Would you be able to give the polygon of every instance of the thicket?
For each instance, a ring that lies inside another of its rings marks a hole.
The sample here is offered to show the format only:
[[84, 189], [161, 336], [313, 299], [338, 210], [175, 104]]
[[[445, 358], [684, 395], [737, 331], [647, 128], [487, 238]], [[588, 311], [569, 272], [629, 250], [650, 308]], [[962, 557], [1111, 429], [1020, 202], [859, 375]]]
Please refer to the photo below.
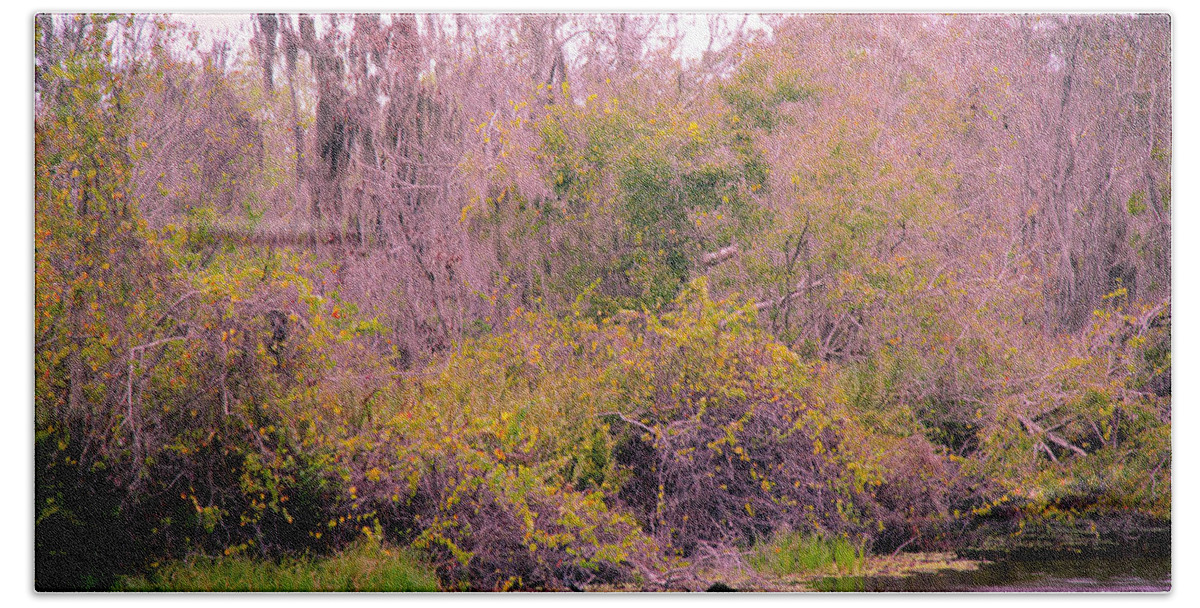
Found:
[[[177, 23], [143, 16], [39, 15], [35, 30], [35, 545], [37, 589], [241, 588], [307, 571], [325, 573], [297, 588], [428, 587], [420, 569], [392, 568], [387, 559], [427, 561], [443, 589], [706, 588], [698, 572], [745, 564], [789, 574], [808, 559], [855, 565], [864, 552], [963, 547], [984, 535], [1079, 523], [1120, 530], [1120, 516], [1169, 521], [1171, 488], [1170, 132], [1169, 25], [1162, 17], [956, 18], [862, 16], [776, 19], [770, 38], [737, 29], [690, 67], [650, 41], [654, 18], [528, 16], [458, 21], [455, 37], [438, 17], [254, 16], [251, 48], [200, 50]], [[187, 579], [178, 564], [204, 564], [212, 579]], [[1030, 143], [1049, 128], [1054, 145]]]

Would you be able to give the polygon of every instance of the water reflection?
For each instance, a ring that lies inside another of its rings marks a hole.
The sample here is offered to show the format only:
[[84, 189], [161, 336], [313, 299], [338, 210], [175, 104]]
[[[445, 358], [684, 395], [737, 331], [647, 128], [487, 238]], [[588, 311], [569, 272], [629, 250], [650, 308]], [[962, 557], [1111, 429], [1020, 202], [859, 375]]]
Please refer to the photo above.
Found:
[[864, 592], [1146, 592], [1165, 592], [1171, 589], [1170, 556], [1138, 557], [1091, 556], [1067, 556], [1050, 559], [1007, 559], [984, 564], [976, 571], [946, 571], [902, 577], [831, 577], [815, 582], [813, 588], [819, 591]]

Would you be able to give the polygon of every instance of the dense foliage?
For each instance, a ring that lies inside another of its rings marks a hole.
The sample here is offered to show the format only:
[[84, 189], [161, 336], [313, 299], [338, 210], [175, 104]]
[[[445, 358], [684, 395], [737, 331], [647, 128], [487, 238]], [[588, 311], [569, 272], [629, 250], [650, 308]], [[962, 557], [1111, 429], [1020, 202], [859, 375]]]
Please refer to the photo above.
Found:
[[767, 16], [756, 29], [727, 16], [707, 20], [713, 42], [699, 58], [682, 53], [673, 16], [248, 16], [235, 19], [253, 37], [247, 47], [203, 39], [185, 23], [150, 16], [38, 15], [35, 32], [35, 546], [37, 589], [281, 589], [429, 589], [434, 571], [441, 589], [707, 588], [704, 572], [747, 565], [775, 574], [859, 564], [865, 552], [955, 548], [1056, 526], [1136, 536], [1135, 522], [1169, 522], [1171, 507], [1171, 126], [1170, 23], [1164, 16]]

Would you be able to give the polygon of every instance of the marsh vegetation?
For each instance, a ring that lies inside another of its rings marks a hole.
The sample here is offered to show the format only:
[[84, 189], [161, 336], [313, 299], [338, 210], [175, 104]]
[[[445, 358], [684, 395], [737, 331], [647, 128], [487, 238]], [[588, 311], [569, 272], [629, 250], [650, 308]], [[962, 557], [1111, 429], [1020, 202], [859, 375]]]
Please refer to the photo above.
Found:
[[947, 553], [1023, 537], [1068, 548], [1133, 542], [1171, 525], [1171, 21], [1164, 15], [342, 15], [225, 15], [226, 33], [199, 16], [39, 14], [35, 26], [35, 536], [37, 589], [702, 590], [727, 577], [859, 572], [917, 551]]

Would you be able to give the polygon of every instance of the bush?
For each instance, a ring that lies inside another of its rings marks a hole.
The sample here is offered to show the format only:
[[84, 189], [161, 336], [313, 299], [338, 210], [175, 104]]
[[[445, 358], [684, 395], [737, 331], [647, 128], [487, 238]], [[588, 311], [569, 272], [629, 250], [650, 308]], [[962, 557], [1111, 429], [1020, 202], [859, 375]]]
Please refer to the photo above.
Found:
[[594, 414], [604, 398], [596, 359], [579, 355], [585, 337], [604, 333], [594, 322], [578, 316], [563, 320], [520, 311], [509, 320], [508, 331], [466, 342], [441, 368], [383, 393], [374, 431], [354, 431], [336, 441], [337, 459], [344, 464], [349, 509], [357, 516], [378, 518], [389, 538], [412, 544], [429, 552], [447, 589], [568, 589], [590, 584], [628, 582], [653, 565], [656, 553], [636, 521], [611, 501], [616, 479], [604, 423]]
[[700, 544], [744, 546], [779, 529], [857, 533], [866, 529], [860, 517], [865, 479], [857, 474], [842, 450], [839, 427], [823, 398], [821, 374], [755, 327], [754, 308], [710, 300], [705, 282], [695, 282], [680, 295], [674, 312], [646, 317], [644, 335], [615, 362], [608, 376], [619, 388], [618, 402], [626, 404], [614, 413], [614, 426], [622, 437], [615, 457], [630, 475], [619, 494], [664, 547], [689, 556]]
[[[267, 267], [252, 249], [236, 255], [213, 255], [207, 269], [179, 270], [159, 287], [167, 293], [112, 305], [97, 322], [113, 337], [72, 356], [92, 359], [84, 379], [50, 350], [37, 352], [39, 374], [46, 385], [38, 391], [36, 434], [38, 589], [107, 588], [116, 573], [136, 571], [155, 558], [178, 558], [192, 551], [217, 552], [230, 548], [275, 555], [306, 549], [327, 549], [354, 538], [322, 538], [313, 534], [337, 506], [339, 494], [329, 482], [338, 476], [328, 446], [312, 439], [323, 429], [345, 424], [341, 415], [321, 416], [340, 399], [331, 380], [333, 362], [354, 370], [354, 331], [331, 298], [316, 296], [300, 273], [269, 268], [271, 263], [298, 269], [307, 265], [303, 259], [267, 254]], [[184, 261], [198, 244], [182, 229], [160, 245], [166, 259]]]
[[703, 282], [696, 282], [676, 299], [675, 311], [661, 315], [628, 313], [597, 323], [578, 313], [562, 319], [522, 311], [510, 318], [506, 331], [468, 342], [436, 372], [387, 392], [377, 431], [347, 436], [338, 452], [351, 494], [347, 504], [358, 517], [377, 517], [390, 537], [431, 551], [446, 587], [559, 589], [653, 577], [661, 565], [660, 550], [679, 557], [693, 556], [699, 547], [747, 546], [779, 529], [861, 534], [867, 531], [868, 481], [842, 449], [839, 429], [823, 400], [820, 374], [754, 327], [754, 308], [712, 301]]

